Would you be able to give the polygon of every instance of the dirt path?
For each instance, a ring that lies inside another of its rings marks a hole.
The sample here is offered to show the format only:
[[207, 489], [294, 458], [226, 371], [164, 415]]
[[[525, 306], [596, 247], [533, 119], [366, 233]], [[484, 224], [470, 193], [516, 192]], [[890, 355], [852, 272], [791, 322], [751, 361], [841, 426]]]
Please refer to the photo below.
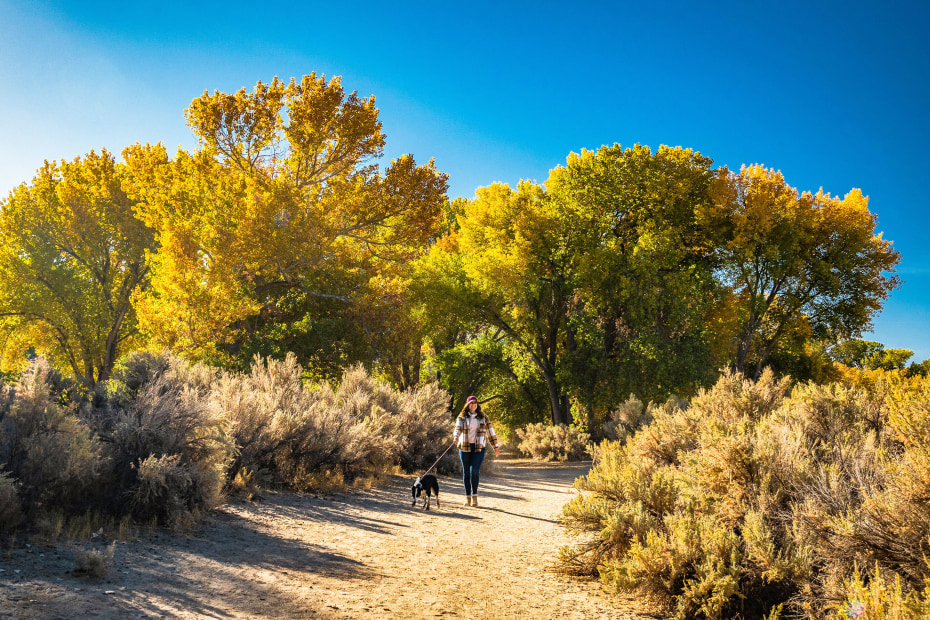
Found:
[[464, 507], [460, 480], [440, 478], [442, 509], [426, 511], [411, 508], [410, 478], [392, 477], [380, 488], [321, 497], [270, 493], [258, 504], [229, 504], [215, 514], [212, 522], [188, 538], [161, 534], [118, 545], [110, 573], [104, 581], [77, 576], [71, 550], [19, 546], [0, 557], [0, 617], [5, 618], [330, 618], [646, 618], [633, 602], [603, 593], [598, 583], [570, 579], [548, 572], [560, 545], [570, 542], [554, 519], [569, 496], [572, 480], [586, 472], [585, 464], [554, 465], [512, 460], [497, 462], [498, 474], [482, 476], [481, 508]]

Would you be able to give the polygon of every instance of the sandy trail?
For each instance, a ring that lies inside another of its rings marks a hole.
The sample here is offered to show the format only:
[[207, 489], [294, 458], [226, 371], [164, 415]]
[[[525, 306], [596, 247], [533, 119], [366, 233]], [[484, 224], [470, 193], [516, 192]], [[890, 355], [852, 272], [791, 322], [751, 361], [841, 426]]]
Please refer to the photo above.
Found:
[[545, 464], [519, 460], [497, 461], [498, 474], [482, 476], [480, 508], [465, 507], [460, 479], [440, 477], [442, 509], [411, 508], [410, 477], [392, 476], [379, 488], [322, 496], [270, 493], [262, 503], [228, 504], [214, 514], [211, 522], [189, 537], [161, 534], [118, 544], [110, 575], [101, 581], [74, 574], [74, 555], [69, 549], [16, 546], [0, 559], [0, 618], [376, 618], [646, 618], [645, 611], [631, 600], [604, 593], [597, 582], [570, 579], [549, 572], [560, 546], [571, 541], [554, 519], [568, 498], [572, 481], [587, 471], [588, 464]]

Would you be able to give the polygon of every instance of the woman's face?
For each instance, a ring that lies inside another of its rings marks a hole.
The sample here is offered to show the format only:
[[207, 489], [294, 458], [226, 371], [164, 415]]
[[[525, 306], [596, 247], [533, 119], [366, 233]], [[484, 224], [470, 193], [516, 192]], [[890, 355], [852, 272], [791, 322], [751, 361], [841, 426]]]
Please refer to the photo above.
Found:
[[473, 402], [468, 403], [468, 408], [470, 412], [474, 413], [479, 405], [476, 402], [472, 401]]

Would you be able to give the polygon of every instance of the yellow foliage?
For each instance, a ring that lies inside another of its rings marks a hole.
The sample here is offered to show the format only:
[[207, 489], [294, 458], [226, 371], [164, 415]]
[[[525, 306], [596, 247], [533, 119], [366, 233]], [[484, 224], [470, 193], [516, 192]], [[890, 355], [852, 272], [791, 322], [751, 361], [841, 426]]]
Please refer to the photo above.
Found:
[[141, 324], [157, 347], [168, 346], [196, 356], [214, 352], [249, 330], [249, 321], [263, 311], [274, 312], [275, 295], [290, 290], [316, 297], [363, 305], [371, 299], [319, 285], [326, 275], [345, 272], [393, 278], [405, 262], [422, 253], [425, 242], [435, 236], [445, 198], [446, 176], [436, 170], [432, 161], [419, 167], [409, 154], [396, 159], [382, 172], [372, 161], [382, 155], [384, 140], [373, 96], [365, 99], [344, 92], [339, 78], [326, 79], [312, 74], [286, 84], [276, 78], [269, 84], [258, 83], [252, 92], [202, 94], [184, 113], [199, 139], [200, 149], [192, 154], [180, 150], [172, 160], [162, 146], [131, 146], [122, 153], [132, 175], [131, 192], [140, 202], [138, 216], [155, 230], [160, 252], [152, 257], [152, 287], [136, 295]]
[[713, 199], [698, 215], [702, 224], [717, 232], [715, 242], [725, 281], [739, 301], [738, 328], [736, 335], [736, 368], [741, 371], [751, 357], [757, 378], [771, 352], [800, 328], [809, 329], [816, 338], [855, 334], [868, 325], [891, 291], [900, 284], [893, 271], [901, 256], [875, 231], [876, 217], [868, 210], [868, 199], [858, 190], [852, 190], [842, 200], [825, 193], [801, 193], [788, 185], [780, 172], [752, 164], [733, 174], [725, 167], [719, 170], [711, 189]]
[[3, 368], [20, 367], [24, 350], [35, 347], [88, 387], [108, 377], [118, 356], [131, 347], [138, 332], [131, 302], [132, 293], [146, 288], [149, 272], [144, 253], [153, 248], [153, 232], [134, 216], [135, 205], [123, 189], [124, 173], [107, 151], [93, 152], [69, 162], [46, 162], [29, 185], [20, 184], [0, 206], [0, 318]]

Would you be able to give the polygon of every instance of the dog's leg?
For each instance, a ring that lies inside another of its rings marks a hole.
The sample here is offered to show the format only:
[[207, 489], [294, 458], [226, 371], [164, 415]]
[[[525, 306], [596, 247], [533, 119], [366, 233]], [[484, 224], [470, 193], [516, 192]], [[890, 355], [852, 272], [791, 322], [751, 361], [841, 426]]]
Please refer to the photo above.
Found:
[[431, 497], [428, 493], [426, 496], [424, 510], [428, 511], [430, 507], [430, 501]]

